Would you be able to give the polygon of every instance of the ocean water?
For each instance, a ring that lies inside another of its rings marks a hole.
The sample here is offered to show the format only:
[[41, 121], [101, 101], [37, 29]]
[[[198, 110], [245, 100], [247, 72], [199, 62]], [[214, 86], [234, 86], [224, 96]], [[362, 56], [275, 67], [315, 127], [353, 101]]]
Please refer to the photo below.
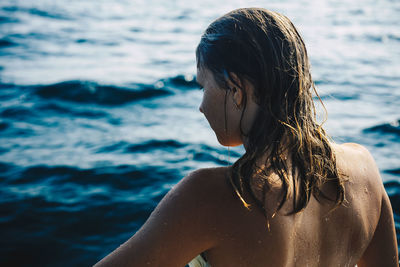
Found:
[[367, 147], [375, 158], [394, 210], [398, 241], [400, 236], [400, 20], [400, 2], [391, 0], [335, 1], [218, 1], [104, 0], [97, 1], [1, 0], [0, 6], [0, 266], [90, 266], [121, 244], [140, 227], [166, 192], [189, 172], [198, 168], [231, 164], [243, 152], [243, 148], [232, 148], [229, 156], [226, 148], [221, 147], [198, 109], [202, 96], [194, 81], [195, 69], [194, 51], [202, 32], [211, 21], [229, 11], [239, 7], [259, 6], [283, 13], [291, 19], [304, 37], [310, 57], [315, 81], [328, 111], [327, 130], [336, 142], [357, 142]]

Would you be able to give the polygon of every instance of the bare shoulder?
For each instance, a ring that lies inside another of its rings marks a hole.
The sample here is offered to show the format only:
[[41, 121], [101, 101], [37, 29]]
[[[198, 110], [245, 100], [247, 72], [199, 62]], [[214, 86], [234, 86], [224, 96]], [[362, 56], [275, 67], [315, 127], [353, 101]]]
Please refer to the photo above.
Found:
[[373, 188], [381, 190], [383, 189], [383, 185], [379, 171], [374, 159], [368, 149], [363, 146], [359, 144], [353, 143], [345, 143], [340, 145], [338, 144], [332, 144], [336, 155], [337, 163], [339, 170], [343, 173], [348, 177], [350, 183], [356, 183], [360, 185], [368, 185]]
[[217, 168], [211, 168], [199, 169], [191, 173], [184, 178], [169, 192], [165, 198], [165, 203], [160, 203], [161, 209], [164, 205], [170, 207], [183, 206], [179, 211], [187, 220], [196, 220], [196, 224], [192, 226], [202, 232], [202, 235], [210, 235], [210, 239], [215, 246], [220, 240], [220, 236], [229, 231], [229, 226], [234, 218], [241, 217], [249, 211], [243, 205], [237, 197], [227, 177], [231, 167], [219, 167]]
[[218, 168], [209, 168], [199, 169], [190, 173], [185, 177], [176, 185], [172, 188], [168, 195], [175, 196], [187, 199], [190, 198], [194, 198], [198, 199], [205, 198], [204, 201], [207, 199], [212, 199], [214, 192], [219, 192], [224, 189], [226, 183], [226, 179], [225, 179], [228, 168], [226, 167], [220, 167]]
[[[212, 183], [215, 182], [219, 182], [225, 177], [228, 170], [228, 167], [217, 167], [215, 168], [206, 168], [198, 169], [188, 174], [182, 181], [183, 182], [198, 183], [204, 184], [205, 180]], [[207, 184], [206, 182], [205, 185]]]
[[170, 218], [181, 218], [182, 221], [188, 221], [189, 226], [201, 231], [207, 231], [211, 228], [214, 228], [222, 211], [221, 210], [230, 200], [228, 195], [232, 194], [228, 187], [226, 179], [227, 167], [222, 167], [218, 168], [213, 168], [199, 169], [189, 174], [170, 190], [153, 213], [157, 214], [159, 212], [167, 213]]
[[337, 155], [343, 156], [347, 159], [350, 158], [354, 158], [354, 160], [361, 160], [362, 162], [369, 163], [374, 163], [375, 166], [374, 160], [371, 154], [366, 147], [356, 143], [344, 143], [342, 144], [333, 144], [333, 147]]

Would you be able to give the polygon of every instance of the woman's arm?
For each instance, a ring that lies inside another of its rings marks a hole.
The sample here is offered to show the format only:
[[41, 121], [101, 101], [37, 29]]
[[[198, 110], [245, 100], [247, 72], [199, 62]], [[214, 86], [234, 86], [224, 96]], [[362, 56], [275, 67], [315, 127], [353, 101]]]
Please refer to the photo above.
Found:
[[213, 222], [207, 218], [213, 215], [211, 205], [215, 204], [210, 201], [210, 192], [206, 182], [209, 177], [205, 177], [211, 170], [199, 170], [187, 176], [170, 191], [163, 199], [152, 213], [147, 221], [136, 234], [102, 260], [95, 265], [96, 267], [113, 266], [123, 267], [124, 266], [183, 266], [200, 253], [210, 248], [214, 245], [214, 236], [210, 234]]

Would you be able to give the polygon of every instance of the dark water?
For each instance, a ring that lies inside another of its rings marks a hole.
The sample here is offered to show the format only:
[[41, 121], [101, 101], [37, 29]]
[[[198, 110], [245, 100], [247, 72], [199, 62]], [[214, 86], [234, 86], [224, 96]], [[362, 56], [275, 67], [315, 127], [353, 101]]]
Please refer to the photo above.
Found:
[[[232, 9], [244, 6], [240, 0], [220, 4], [215, 1], [188, 2], [138, 1], [4, 1], [0, 3], [0, 231], [1, 240], [0, 266], [90, 266], [131, 236], [143, 223], [164, 194], [186, 174], [197, 168], [226, 165], [233, 162], [244, 149], [235, 147], [230, 153], [218, 144], [202, 115], [197, 110], [202, 97], [194, 81], [195, 67], [194, 50], [202, 31], [213, 19]], [[335, 1], [310, 3], [305, 1], [290, 1], [246, 2], [246, 6], [261, 6], [284, 13], [292, 19], [302, 33], [308, 46], [316, 82], [330, 116], [325, 127], [336, 142], [356, 142], [368, 147], [376, 160], [394, 210], [398, 240], [400, 236], [400, 23], [400, 4], [395, 1], [384, 0], [377, 3], [373, 1]]]

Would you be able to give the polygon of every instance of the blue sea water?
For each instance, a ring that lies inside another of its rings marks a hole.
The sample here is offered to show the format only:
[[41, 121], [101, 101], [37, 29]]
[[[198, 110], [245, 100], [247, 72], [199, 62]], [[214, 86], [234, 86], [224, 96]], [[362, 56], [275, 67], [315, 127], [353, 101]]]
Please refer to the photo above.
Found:
[[314, 78], [328, 112], [327, 130], [336, 142], [357, 142], [367, 147], [375, 158], [394, 210], [398, 241], [400, 236], [400, 20], [400, 1], [347, 1], [343, 0], [321, 1], [220, 1], [102, 0], [98, 1], [2, 0], [0, 6], [0, 266], [90, 266], [131, 236], [143, 223], [166, 192], [189, 172], [198, 168], [227, 165], [238, 158], [243, 148], [232, 148], [229, 158], [226, 148], [221, 147], [198, 109], [202, 96], [194, 81], [195, 69], [194, 51], [202, 32], [213, 19], [235, 8], [249, 6], [259, 6], [283, 13], [291, 19], [302, 34], [308, 47]]

